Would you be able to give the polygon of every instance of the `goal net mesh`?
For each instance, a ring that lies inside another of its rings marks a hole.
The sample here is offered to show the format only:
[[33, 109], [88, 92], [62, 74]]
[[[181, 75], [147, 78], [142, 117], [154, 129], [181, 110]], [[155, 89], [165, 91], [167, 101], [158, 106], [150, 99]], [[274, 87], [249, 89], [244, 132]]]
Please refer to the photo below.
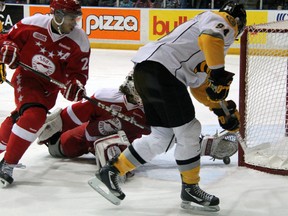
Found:
[[[282, 21], [250, 26], [247, 27], [241, 38], [241, 42], [240, 69], [240, 94], [244, 99], [240, 107], [242, 134], [249, 150], [238, 159], [244, 161], [242, 162], [258, 167], [267, 168], [268, 173], [270, 169], [275, 171], [272, 172], [276, 174], [279, 169], [279, 174], [283, 174], [288, 173], [288, 88], [287, 80], [288, 76], [287, 69], [288, 63], [287, 59], [288, 53], [288, 21]], [[281, 169], [285, 173], [280, 173]]]

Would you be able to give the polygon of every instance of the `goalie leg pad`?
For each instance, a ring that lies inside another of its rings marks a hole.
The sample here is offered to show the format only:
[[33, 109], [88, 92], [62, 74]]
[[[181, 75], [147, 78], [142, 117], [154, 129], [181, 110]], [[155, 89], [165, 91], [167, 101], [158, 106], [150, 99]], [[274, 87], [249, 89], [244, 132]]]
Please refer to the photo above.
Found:
[[102, 167], [110, 160], [114, 157], [118, 155], [127, 148], [130, 144], [130, 143], [124, 131], [118, 131], [118, 133], [105, 137], [99, 139], [94, 142], [95, 154], [97, 170], [98, 170]]
[[43, 125], [39, 131], [38, 139], [37, 143], [40, 144], [42, 144], [48, 139], [56, 133], [60, 131], [62, 131], [62, 127], [63, 125], [62, 120], [60, 115], [62, 110], [63, 109], [59, 108], [54, 111], [54, 112], [47, 116], [47, 118], [44, 125]]

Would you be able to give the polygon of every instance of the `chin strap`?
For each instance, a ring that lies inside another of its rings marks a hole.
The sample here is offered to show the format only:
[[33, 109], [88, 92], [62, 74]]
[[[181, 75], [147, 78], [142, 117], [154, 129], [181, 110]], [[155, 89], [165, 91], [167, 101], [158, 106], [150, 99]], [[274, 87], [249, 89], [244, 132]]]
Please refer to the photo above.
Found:
[[[61, 26], [64, 22], [64, 14], [60, 11], [56, 11], [54, 15], [53, 13], [53, 20], [57, 26], [57, 29], [56, 29], [60, 35], [62, 35], [65, 33], [62, 33], [61, 28]], [[57, 22], [56, 17], [57, 16], [59, 16], [61, 18], [61, 22]]]

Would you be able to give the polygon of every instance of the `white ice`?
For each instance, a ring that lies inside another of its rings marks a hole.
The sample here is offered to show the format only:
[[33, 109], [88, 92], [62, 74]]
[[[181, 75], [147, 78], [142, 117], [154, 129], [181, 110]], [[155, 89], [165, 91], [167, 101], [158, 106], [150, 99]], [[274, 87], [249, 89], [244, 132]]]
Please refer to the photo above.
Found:
[[[201, 179], [200, 186], [208, 192], [217, 195], [220, 199], [220, 211], [216, 213], [189, 212], [180, 208], [180, 194], [181, 186], [180, 177], [173, 159], [173, 151], [159, 156], [149, 163], [137, 169], [134, 177], [121, 186], [127, 196], [120, 206], [114, 206], [88, 186], [87, 181], [94, 176], [95, 170], [94, 158], [90, 154], [74, 160], [52, 158], [49, 154], [46, 147], [33, 143], [23, 157], [20, 162], [26, 165], [26, 169], [15, 169], [13, 177], [15, 181], [11, 186], [0, 190], [0, 216], [67, 216], [88, 216], [92, 215], [99, 216], [174, 216], [199, 215], [244, 216], [268, 216], [272, 215], [283, 216], [288, 215], [288, 207], [287, 203], [288, 193], [288, 181], [287, 177], [268, 174], [237, 166], [237, 155], [232, 156], [230, 165], [226, 165], [220, 160], [213, 161], [208, 157], [202, 157]], [[87, 90], [88, 95], [93, 93], [96, 88], [111, 86], [119, 87], [125, 76], [133, 66], [130, 60], [136, 51], [110, 50], [93, 49], [90, 65], [91, 70]], [[194, 100], [198, 119], [202, 122], [203, 134], [212, 134], [219, 130], [217, 119], [209, 110]], [[14, 109], [13, 96], [13, 89], [5, 83], [0, 86], [1, 103], [0, 108], [0, 123]], [[239, 56], [230, 56], [226, 57], [226, 69], [236, 73], [229, 97], [238, 103]], [[63, 97], [59, 96], [56, 107], [64, 107], [69, 104]], [[12, 71], [8, 70], [8, 78], [11, 78]], [[0, 160], [5, 155], [1, 153]]]

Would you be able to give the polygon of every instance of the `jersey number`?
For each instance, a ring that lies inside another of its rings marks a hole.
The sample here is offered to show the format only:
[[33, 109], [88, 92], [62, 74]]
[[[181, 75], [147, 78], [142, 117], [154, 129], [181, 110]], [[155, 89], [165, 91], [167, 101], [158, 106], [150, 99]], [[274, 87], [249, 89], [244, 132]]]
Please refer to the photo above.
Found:
[[82, 69], [83, 70], [88, 70], [89, 59], [88, 58], [84, 58], [80, 60], [82, 61], [80, 62], [84, 62]]
[[224, 24], [220, 23], [218, 24], [217, 24], [216, 28], [218, 28], [223, 29], [223, 32], [225, 37], [226, 35], [227, 37], [228, 32], [229, 34], [229, 29], [224, 29], [222, 28], [224, 28]]

